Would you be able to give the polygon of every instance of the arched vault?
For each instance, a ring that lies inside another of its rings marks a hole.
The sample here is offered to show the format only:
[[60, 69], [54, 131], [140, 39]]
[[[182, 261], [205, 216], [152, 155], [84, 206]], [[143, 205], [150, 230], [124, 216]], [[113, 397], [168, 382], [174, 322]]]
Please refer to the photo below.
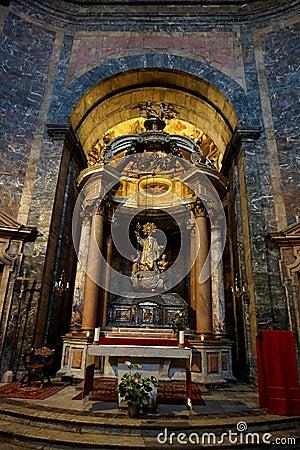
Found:
[[133, 106], [151, 100], [154, 106], [161, 102], [172, 103], [178, 112], [178, 120], [200, 130], [208, 136], [220, 153], [223, 156], [233, 131], [238, 123], [238, 118], [229, 100], [217, 89], [206, 81], [192, 75], [178, 71], [163, 69], [146, 69], [125, 72], [111, 77], [95, 85], [84, 94], [74, 108], [70, 117], [70, 122], [77, 135], [86, 154], [87, 155], [97, 140], [115, 127], [131, 119], [139, 119], [139, 109]]

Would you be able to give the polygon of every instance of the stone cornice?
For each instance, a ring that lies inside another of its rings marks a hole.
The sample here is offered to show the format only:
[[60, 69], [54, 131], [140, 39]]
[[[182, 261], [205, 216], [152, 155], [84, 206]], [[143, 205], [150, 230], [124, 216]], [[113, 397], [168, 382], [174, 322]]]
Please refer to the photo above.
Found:
[[231, 166], [233, 161], [236, 157], [240, 150], [242, 143], [248, 141], [253, 141], [257, 140], [260, 136], [262, 131], [262, 127], [247, 127], [237, 126], [227, 147], [222, 161], [222, 173], [226, 174]]
[[0, 237], [2, 238], [26, 241], [31, 242], [35, 241], [36, 237], [37, 237], [38, 231], [35, 227], [30, 226], [26, 226], [18, 222], [13, 218], [2, 211], [0, 211]]
[[139, 31], [142, 21], [144, 30], [147, 28], [151, 29], [159, 27], [162, 29], [166, 27], [171, 30], [185, 31], [187, 27], [192, 27], [201, 20], [206, 27], [217, 25], [221, 27], [232, 27], [235, 23], [246, 24], [255, 27], [265, 25], [270, 21], [278, 23], [279, 18], [292, 17], [299, 12], [299, 0], [288, 0], [281, 2], [274, 0], [254, 0], [246, 2], [238, 0], [183, 0], [149, 0], [115, 0], [94, 1], [80, 0], [58, 0], [54, 3], [44, 0], [33, 0], [29, 2], [25, 0], [11, 0], [11, 5], [29, 15], [42, 21], [66, 28], [71, 29], [116, 29], [124, 26], [124, 21], [128, 21], [132, 30], [136, 25]]
[[58, 140], [63, 141], [69, 150], [77, 160], [79, 165], [84, 168], [87, 164], [86, 157], [79, 141], [71, 126], [64, 124], [47, 124], [47, 132], [50, 137], [54, 142]]
[[47, 131], [49, 136], [54, 140], [61, 140], [66, 138], [67, 136], [74, 139], [75, 142], [75, 138], [76, 139], [73, 131], [69, 125], [63, 124], [47, 124]]
[[275, 243], [280, 247], [292, 246], [299, 245], [300, 247], [300, 221], [298, 221], [282, 230], [278, 231], [270, 232], [268, 234], [267, 239], [269, 243]]

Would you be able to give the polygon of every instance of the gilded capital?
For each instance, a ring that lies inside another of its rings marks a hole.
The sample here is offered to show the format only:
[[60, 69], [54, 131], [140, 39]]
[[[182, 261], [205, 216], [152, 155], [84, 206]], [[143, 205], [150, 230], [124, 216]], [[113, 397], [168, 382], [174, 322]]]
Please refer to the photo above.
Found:
[[205, 207], [202, 201], [198, 198], [197, 197], [196, 201], [190, 204], [189, 203], [189, 208], [190, 208], [196, 218], [199, 217], [208, 217], [206, 208]]

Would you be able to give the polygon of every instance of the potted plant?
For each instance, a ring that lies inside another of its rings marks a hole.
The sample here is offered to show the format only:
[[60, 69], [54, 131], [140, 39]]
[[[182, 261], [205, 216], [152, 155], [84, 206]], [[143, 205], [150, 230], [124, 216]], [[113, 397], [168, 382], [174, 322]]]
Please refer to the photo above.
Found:
[[128, 413], [130, 417], [138, 417], [141, 404], [146, 405], [150, 404], [151, 395], [155, 389], [158, 384], [157, 378], [153, 376], [149, 377], [143, 377], [141, 372], [137, 371], [132, 372], [132, 369], [140, 369], [142, 368], [141, 364], [134, 364], [129, 361], [125, 361], [125, 365], [129, 368], [129, 372], [124, 373], [122, 377], [120, 382], [115, 390], [119, 393], [123, 400], [123, 404], [127, 404], [128, 408]]

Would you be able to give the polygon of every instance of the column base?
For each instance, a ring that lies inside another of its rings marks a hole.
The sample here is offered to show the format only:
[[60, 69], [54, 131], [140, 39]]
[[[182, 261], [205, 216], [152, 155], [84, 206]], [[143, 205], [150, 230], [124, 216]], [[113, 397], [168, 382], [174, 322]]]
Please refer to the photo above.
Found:
[[233, 342], [229, 340], [225, 337], [220, 335], [217, 336], [201, 334], [191, 341], [191, 347], [193, 352], [192, 367], [192, 381], [208, 385], [223, 384], [229, 381], [236, 381], [236, 379], [233, 375], [232, 370], [232, 346]]
[[80, 380], [84, 378], [84, 374], [85, 370], [87, 353], [87, 345], [93, 342], [91, 336], [87, 336], [87, 332], [72, 332], [70, 331], [67, 335], [63, 337], [63, 347], [62, 352], [61, 367], [56, 376], [61, 378], [64, 377], [71, 377]]

